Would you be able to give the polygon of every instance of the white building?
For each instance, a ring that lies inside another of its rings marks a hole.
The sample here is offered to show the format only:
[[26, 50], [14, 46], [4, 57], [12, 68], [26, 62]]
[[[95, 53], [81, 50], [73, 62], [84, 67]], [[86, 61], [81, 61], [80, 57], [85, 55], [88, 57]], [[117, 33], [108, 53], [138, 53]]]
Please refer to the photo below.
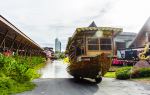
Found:
[[119, 50], [117, 49], [122, 49], [129, 48], [130, 44], [132, 43], [136, 36], [136, 33], [130, 32], [122, 32], [116, 36], [115, 39], [116, 49]]

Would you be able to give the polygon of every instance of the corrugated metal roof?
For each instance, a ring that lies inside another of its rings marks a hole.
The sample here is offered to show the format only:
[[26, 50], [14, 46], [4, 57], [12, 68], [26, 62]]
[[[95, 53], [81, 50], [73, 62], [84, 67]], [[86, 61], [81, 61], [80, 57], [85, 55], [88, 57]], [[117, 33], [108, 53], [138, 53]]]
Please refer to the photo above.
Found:
[[97, 26], [94, 21], [88, 26], [91, 27], [97, 27]]
[[73, 42], [74, 38], [80, 34], [81, 32], [92, 31], [96, 31], [100, 30], [105, 32], [105, 31], [109, 30], [107, 31], [114, 32], [113, 36], [114, 35], [115, 36], [119, 33], [123, 31], [123, 29], [121, 28], [107, 27], [83, 27], [81, 28], [77, 28], [73, 35], [68, 41], [67, 48], [65, 49], [68, 49], [69, 45]]
[[135, 42], [136, 43], [138, 40], [138, 39], [142, 38], [140, 37], [144, 35], [142, 34], [145, 34], [145, 32], [149, 32], [150, 34], [150, 17], [149, 17], [146, 22], [141, 29], [138, 34], [132, 42], [129, 47], [133, 46]]
[[[3, 24], [3, 26], [6, 26], [1, 28], [7, 28], [11, 30], [12, 33], [13, 31], [16, 35], [20, 36], [16, 38], [21, 38], [23, 39], [21, 40], [26, 40], [28, 42], [34, 47], [38, 49], [43, 50], [39, 45], [27, 36], [16, 27], [6, 19], [1, 15], [0, 16], [0, 24]], [[4, 32], [3, 30], [2, 32]], [[19, 40], [21, 39], [17, 39]]]

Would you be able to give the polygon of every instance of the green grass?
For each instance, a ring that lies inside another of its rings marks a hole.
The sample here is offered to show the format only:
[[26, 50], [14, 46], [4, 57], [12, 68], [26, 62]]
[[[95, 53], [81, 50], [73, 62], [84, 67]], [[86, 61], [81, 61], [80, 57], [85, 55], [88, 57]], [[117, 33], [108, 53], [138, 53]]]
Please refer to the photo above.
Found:
[[111, 78], [116, 78], [115, 72], [107, 72], [104, 76], [104, 77]]
[[27, 91], [33, 89], [36, 85], [31, 82], [19, 83], [16, 81], [15, 81], [8, 77], [0, 77], [0, 95], [8, 95], [22, 92]]
[[134, 80], [149, 80], [150, 82], [150, 77], [144, 77], [140, 78], [131, 78]]

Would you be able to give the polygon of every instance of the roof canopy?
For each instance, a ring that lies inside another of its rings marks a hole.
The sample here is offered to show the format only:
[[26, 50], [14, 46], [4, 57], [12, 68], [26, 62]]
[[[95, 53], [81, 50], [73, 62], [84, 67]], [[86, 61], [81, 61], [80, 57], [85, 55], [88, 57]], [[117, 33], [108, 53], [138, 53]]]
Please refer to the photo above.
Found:
[[[146, 32], [149, 36], [150, 32], [150, 17], [149, 17], [139, 32], [135, 38], [132, 42], [129, 47], [143, 47], [144, 46], [142, 42], [143, 40], [144, 41], [144, 45], [146, 41], [145, 42], [145, 38], [145, 34]], [[141, 40], [142, 40], [141, 42], [140, 40]]]
[[113, 36], [115, 36], [119, 33], [123, 31], [122, 28], [118, 28], [108, 27], [83, 27], [81, 28], [77, 28], [72, 37], [73, 38], [77, 37], [79, 35], [84, 32], [84, 33], [88, 33], [89, 31], [93, 32], [96, 31], [100, 31], [113, 33]]
[[72, 37], [69, 38], [68, 43], [66, 49], [68, 49], [69, 45], [71, 45], [72, 44], [74, 39], [80, 35], [84, 35], [86, 33], [98, 31], [108, 32], [112, 34], [114, 36], [115, 36], [119, 33], [123, 31], [123, 29], [121, 28], [107, 27], [97, 27], [95, 23], [96, 22], [92, 22], [89, 27], [87, 27], [77, 28]]
[[94, 21], [88, 26], [91, 27], [97, 27]]
[[[15, 43], [21, 43], [22, 45], [25, 44], [23, 45], [28, 45], [30, 48], [38, 50], [43, 50], [39, 45], [27, 36], [12, 24], [2, 16], [0, 14], [0, 36], [2, 36], [0, 40], [2, 40], [3, 34], [4, 36], [7, 32], [7, 36], [6, 41], [7, 39], [11, 40], [6, 43], [11, 44], [14, 39]], [[14, 48], [17, 48], [15, 45]]]

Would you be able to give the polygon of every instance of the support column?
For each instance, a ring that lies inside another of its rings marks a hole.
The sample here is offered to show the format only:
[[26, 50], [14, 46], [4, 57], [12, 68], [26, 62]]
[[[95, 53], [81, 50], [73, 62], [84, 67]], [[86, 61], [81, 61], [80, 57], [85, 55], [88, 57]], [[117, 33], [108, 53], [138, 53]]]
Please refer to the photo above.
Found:
[[29, 48], [29, 46], [27, 46], [24, 51], [25, 51], [24, 54], [24, 56], [27, 56], [27, 52]]
[[[30, 47], [29, 45], [31, 44], [26, 44], [23, 49], [24, 49], [25, 52], [24, 53], [25, 57], [28, 53], [28, 51]], [[26, 47], [26, 48], [25, 49], [25, 47]]]
[[15, 36], [10, 47], [10, 51], [12, 49], [15, 41], [17, 37], [17, 35], [15, 35]]
[[87, 45], [86, 42], [86, 36], [84, 32], [84, 55], [88, 54], [87, 53], [87, 47], [89, 47], [85, 45]]
[[0, 46], [1, 48], [3, 44], [5, 40], [5, 38], [6, 38], [9, 31], [5, 31], [7, 32], [5, 33], [1, 43], [0, 42]]
[[[25, 51], [24, 52], [26, 51], [24, 49], [25, 49], [26, 45], [27, 47], [27, 42], [23, 47], [22, 50], [23, 50]], [[23, 54], [22, 52], [20, 53]]]
[[116, 55], [115, 45], [113, 44], [115, 44], [114, 41], [114, 31], [112, 31], [112, 51], [113, 49], [112, 53], [113, 51], [113, 56]]
[[26, 50], [26, 55], [29, 56], [30, 56], [31, 51], [31, 47], [29, 45]]
[[18, 50], [19, 50], [22, 43], [21, 44], [22, 40], [22, 38], [19, 42], [19, 46], [18, 44], [17, 47], [16, 52], [18, 56]]

